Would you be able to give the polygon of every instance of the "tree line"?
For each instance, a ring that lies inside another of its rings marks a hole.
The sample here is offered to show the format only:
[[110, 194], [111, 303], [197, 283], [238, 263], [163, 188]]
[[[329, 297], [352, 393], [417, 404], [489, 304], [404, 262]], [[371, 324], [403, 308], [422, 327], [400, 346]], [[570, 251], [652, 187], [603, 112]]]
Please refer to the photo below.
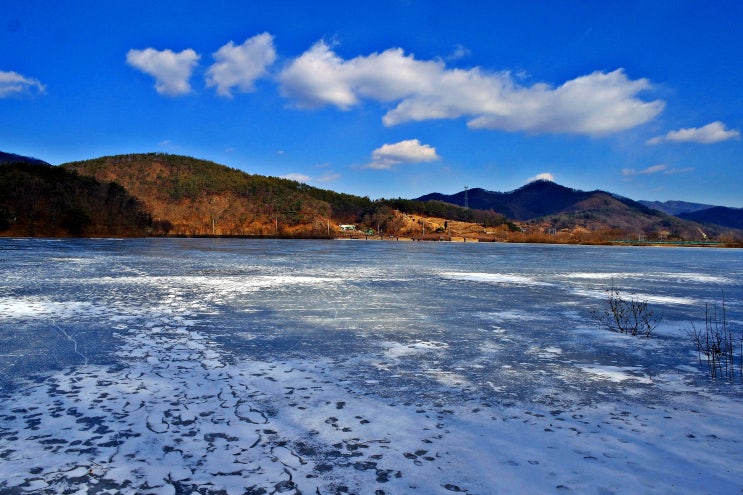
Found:
[[43, 164], [12, 163], [0, 165], [0, 231], [7, 235], [42, 236], [136, 236], [146, 235], [152, 220], [141, 203], [121, 186], [113, 182], [102, 183], [92, 178], [82, 176], [59, 167]]

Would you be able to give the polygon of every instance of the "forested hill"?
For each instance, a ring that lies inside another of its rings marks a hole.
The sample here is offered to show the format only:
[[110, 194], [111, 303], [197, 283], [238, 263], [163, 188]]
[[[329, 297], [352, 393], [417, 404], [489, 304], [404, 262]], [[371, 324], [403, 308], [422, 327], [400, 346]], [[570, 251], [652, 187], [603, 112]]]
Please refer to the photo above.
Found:
[[743, 208], [733, 208], [717, 206], [690, 212], [686, 212], [678, 215], [680, 217], [685, 219], [710, 225], [714, 225], [743, 230]]
[[[211, 162], [183, 156], [155, 153], [112, 156], [64, 164], [62, 168], [106, 182], [114, 181], [122, 186], [143, 203], [153, 218], [153, 233], [158, 234], [212, 235], [274, 235], [281, 232], [287, 235], [308, 231], [327, 232], [327, 223], [332, 214], [329, 204], [306, 193], [303, 185], [293, 181], [247, 174], [241, 171]], [[356, 206], [362, 210], [367, 204], [350, 204], [349, 210]], [[360, 197], [357, 203], [363, 203]]]
[[140, 203], [117, 183], [102, 183], [90, 177], [82, 177], [71, 171], [49, 165], [39, 160], [20, 157], [19, 161], [0, 163], [0, 235], [57, 237], [62, 236], [142, 236], [148, 233], [150, 218]]
[[153, 234], [212, 235], [248, 235], [306, 237], [325, 237], [342, 223], [359, 224], [381, 229], [392, 234], [405, 233], [404, 217], [398, 212], [434, 215], [459, 220], [502, 222], [504, 218], [491, 212], [476, 212], [452, 205], [401, 200], [376, 200], [315, 188], [292, 180], [254, 175], [216, 163], [184, 156], [156, 153], [111, 156], [64, 164], [64, 169], [95, 178], [104, 183], [113, 181], [121, 185], [142, 202], [152, 217], [152, 230]]

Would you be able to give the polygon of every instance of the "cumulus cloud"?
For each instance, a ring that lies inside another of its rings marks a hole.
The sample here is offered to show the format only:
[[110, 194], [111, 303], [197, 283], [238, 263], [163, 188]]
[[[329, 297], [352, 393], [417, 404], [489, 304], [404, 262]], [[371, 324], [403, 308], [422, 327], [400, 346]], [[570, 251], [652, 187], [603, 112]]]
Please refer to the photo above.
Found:
[[347, 60], [338, 56], [326, 42], [320, 41], [288, 65], [279, 75], [282, 95], [293, 100], [299, 108], [313, 108], [332, 105], [344, 110], [360, 104], [363, 99], [397, 104], [382, 117], [385, 125], [392, 126], [412, 121], [465, 118], [471, 128], [540, 133], [569, 133], [593, 135], [609, 134], [631, 128], [651, 120], [664, 109], [662, 100], [646, 101], [637, 98], [638, 93], [652, 88], [646, 79], [630, 80], [622, 68], [611, 72], [596, 72], [576, 78], [556, 87], [543, 83], [526, 86], [519, 84], [509, 72], [486, 72], [479, 68], [463, 69], [448, 69], [442, 60], [419, 60], [397, 48]]
[[418, 139], [400, 141], [400, 142], [392, 144], [385, 144], [372, 152], [372, 162], [365, 167], [382, 170], [390, 169], [399, 164], [427, 162], [438, 160], [440, 158], [435, 149], [429, 145], [422, 145]]
[[527, 182], [528, 183], [540, 180], [551, 181], [549, 182], [554, 182], [555, 178], [553, 174], [548, 172], [543, 172], [545, 173], [540, 173], [535, 176], [528, 179]]
[[723, 122], [719, 121], [715, 121], [702, 127], [696, 128], [684, 128], [674, 131], [670, 131], [663, 136], [657, 136], [647, 141], [647, 144], [653, 145], [665, 142], [692, 142], [706, 144], [711, 144], [728, 140], [741, 138], [739, 130], [728, 130]]
[[168, 49], [160, 51], [152, 48], [142, 50], [132, 49], [127, 53], [127, 63], [133, 67], [155, 78], [155, 87], [158, 93], [169, 96], [176, 96], [190, 93], [191, 87], [189, 82], [192, 72], [200, 57], [193, 49], [187, 49], [177, 53]]
[[44, 93], [46, 89], [42, 83], [36, 79], [24, 76], [18, 73], [11, 71], [0, 71], [0, 98], [5, 98], [13, 95], [33, 93]]
[[242, 44], [237, 46], [231, 41], [219, 49], [213, 56], [216, 62], [208, 69], [206, 76], [207, 87], [217, 86], [217, 94], [227, 97], [232, 97], [232, 89], [236, 88], [242, 92], [250, 92], [254, 90], [254, 82], [267, 74], [267, 68], [276, 60], [276, 53], [273, 42], [273, 36], [268, 33], [264, 33], [248, 39]]
[[368, 98], [380, 101], [393, 101], [411, 95], [427, 81], [434, 79], [436, 73], [440, 71], [441, 62], [421, 62], [405, 56], [401, 49], [391, 49], [380, 54], [375, 53], [367, 57], [359, 57], [346, 61], [336, 55], [324, 41], [320, 41], [286, 67], [279, 76], [283, 96], [294, 99], [300, 108], [315, 108], [330, 104], [345, 110], [358, 104], [361, 98]]

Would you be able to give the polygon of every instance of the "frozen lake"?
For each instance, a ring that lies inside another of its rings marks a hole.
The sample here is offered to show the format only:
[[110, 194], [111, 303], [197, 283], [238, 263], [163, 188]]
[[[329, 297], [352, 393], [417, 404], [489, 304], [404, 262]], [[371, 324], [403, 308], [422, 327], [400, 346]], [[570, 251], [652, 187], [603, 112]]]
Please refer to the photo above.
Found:
[[[724, 292], [728, 320], [740, 332], [743, 327], [743, 250], [440, 243], [237, 240], [209, 239], [60, 240], [1, 239], [0, 254], [0, 493], [141, 494], [226, 493], [230, 494], [569, 493], [622, 494], [653, 493], [740, 493], [743, 489], [743, 387], [710, 381], [686, 335], [692, 321], [704, 326], [705, 304], [719, 306]], [[595, 326], [589, 312], [603, 307], [611, 281], [626, 293], [646, 300], [664, 319], [650, 340], [616, 334]]]

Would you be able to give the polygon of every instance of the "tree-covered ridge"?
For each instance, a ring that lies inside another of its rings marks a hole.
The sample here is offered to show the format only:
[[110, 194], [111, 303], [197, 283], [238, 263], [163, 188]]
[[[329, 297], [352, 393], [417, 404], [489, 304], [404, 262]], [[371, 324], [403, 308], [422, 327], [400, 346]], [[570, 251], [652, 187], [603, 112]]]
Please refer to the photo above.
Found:
[[309, 196], [299, 183], [290, 180], [253, 175], [222, 165], [185, 156], [155, 153], [112, 156], [65, 164], [64, 168], [105, 181], [116, 181], [146, 204], [154, 219], [154, 227], [161, 233], [196, 235], [262, 235], [291, 234], [298, 228], [304, 229], [315, 224], [318, 231], [323, 218], [329, 218], [330, 210], [328, 205]]
[[4, 235], [37, 236], [142, 236], [148, 233], [151, 220], [141, 203], [117, 183], [102, 183], [90, 177], [80, 176], [74, 172], [46, 164], [22, 162], [0, 164], [0, 232]]
[[259, 191], [265, 188], [267, 182], [260, 179], [267, 179], [272, 185], [267, 188], [272, 189], [277, 183], [290, 188], [298, 183], [288, 180], [251, 175], [239, 170], [209, 161], [185, 156], [160, 153], [146, 153], [109, 156], [88, 160], [67, 163], [62, 166], [70, 170], [76, 170], [92, 176], [115, 176], [119, 181], [133, 184], [167, 186], [161, 189], [161, 194], [171, 200], [193, 199], [204, 194], [217, 194], [229, 192], [240, 194]]
[[681, 213], [678, 216], [683, 219], [736, 229], [743, 230], [743, 208], [733, 208], [717, 206], [690, 212]]
[[404, 213], [435, 217], [464, 222], [477, 223], [487, 227], [501, 225], [507, 223], [506, 217], [492, 210], [482, 210], [466, 208], [453, 204], [437, 200], [420, 201], [420, 200], [399, 199], [380, 200], [386, 205]]
[[398, 199], [373, 201], [368, 198], [321, 189], [291, 180], [250, 174], [219, 164], [184, 156], [156, 153], [112, 156], [65, 164], [64, 168], [105, 181], [116, 181], [143, 202], [152, 214], [155, 233], [198, 235], [252, 235], [327, 236], [340, 223], [356, 224], [394, 234], [402, 233], [406, 225], [401, 213], [431, 216], [454, 220], [478, 222], [487, 225], [497, 225], [504, 222], [504, 218], [496, 213], [471, 210], [441, 202], [427, 202]]

